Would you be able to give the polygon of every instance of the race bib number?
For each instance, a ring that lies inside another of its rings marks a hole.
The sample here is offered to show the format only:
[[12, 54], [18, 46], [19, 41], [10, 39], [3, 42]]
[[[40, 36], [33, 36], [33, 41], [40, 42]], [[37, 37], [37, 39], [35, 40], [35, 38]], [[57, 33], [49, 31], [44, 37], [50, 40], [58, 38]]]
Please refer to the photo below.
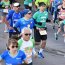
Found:
[[39, 31], [40, 35], [47, 35], [47, 34], [46, 30], [43, 30]]
[[5, 13], [8, 13], [8, 9], [3, 9], [4, 14]]

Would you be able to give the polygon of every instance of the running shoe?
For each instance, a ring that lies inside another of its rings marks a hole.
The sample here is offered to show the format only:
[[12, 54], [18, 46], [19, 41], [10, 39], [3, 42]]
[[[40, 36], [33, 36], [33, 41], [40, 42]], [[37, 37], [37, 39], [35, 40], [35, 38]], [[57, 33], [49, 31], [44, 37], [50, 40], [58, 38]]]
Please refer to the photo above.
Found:
[[55, 33], [55, 39], [58, 40], [58, 35], [59, 34]]
[[44, 58], [43, 54], [38, 52], [38, 57], [40, 58]]

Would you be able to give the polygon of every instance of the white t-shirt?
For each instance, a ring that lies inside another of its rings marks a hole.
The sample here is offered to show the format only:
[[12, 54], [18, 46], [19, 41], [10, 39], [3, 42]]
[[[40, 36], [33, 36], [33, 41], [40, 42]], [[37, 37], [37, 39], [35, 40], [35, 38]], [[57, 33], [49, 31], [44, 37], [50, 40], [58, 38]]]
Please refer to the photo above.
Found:
[[32, 41], [28, 40], [30, 41], [24, 41], [23, 39], [23, 42], [20, 48], [20, 50], [24, 51], [27, 57], [28, 64], [29, 63], [33, 62], [32, 61], [32, 55], [33, 49], [33, 45]]

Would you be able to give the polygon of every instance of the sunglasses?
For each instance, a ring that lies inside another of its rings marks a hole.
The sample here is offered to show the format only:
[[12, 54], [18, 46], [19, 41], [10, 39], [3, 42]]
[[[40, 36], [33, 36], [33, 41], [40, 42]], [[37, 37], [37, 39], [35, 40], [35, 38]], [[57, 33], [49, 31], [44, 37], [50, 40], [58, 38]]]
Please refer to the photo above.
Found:
[[32, 34], [28, 33], [30, 34], [26, 33], [25, 36], [29, 36], [28, 35], [30, 36]]
[[18, 48], [18, 46], [12, 46], [12, 48], [16, 48], [14, 47]]

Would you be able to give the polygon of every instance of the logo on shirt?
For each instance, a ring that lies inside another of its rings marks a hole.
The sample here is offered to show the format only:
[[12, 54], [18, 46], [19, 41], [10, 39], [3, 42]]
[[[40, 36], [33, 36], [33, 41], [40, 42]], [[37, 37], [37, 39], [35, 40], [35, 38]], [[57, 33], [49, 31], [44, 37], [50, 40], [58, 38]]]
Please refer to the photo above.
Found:
[[17, 58], [15, 59], [20, 60], [22, 58]]

